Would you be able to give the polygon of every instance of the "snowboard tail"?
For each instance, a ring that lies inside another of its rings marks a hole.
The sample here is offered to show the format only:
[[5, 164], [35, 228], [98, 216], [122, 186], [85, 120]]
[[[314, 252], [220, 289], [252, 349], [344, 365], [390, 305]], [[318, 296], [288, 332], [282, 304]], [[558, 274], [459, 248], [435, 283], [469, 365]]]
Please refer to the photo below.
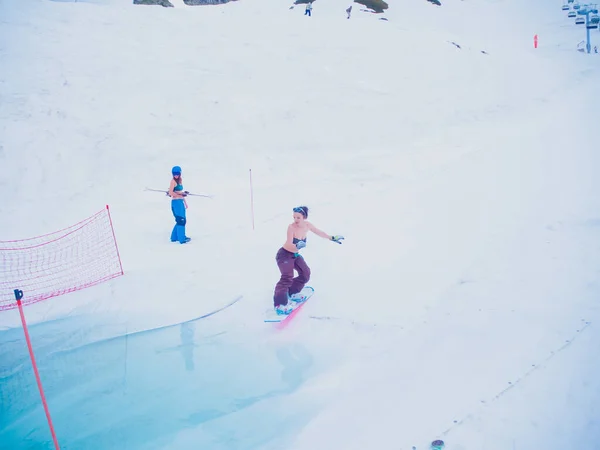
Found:
[[291, 300], [294, 305], [292, 310], [289, 314], [285, 315], [278, 315], [272, 306], [267, 312], [266, 317], [263, 322], [270, 323], [274, 323], [285, 324], [291, 321], [298, 313], [312, 296], [314, 293], [314, 288], [309, 286], [305, 286], [300, 293], [294, 295], [291, 299], [295, 298], [300, 297], [301, 301], [295, 301]]

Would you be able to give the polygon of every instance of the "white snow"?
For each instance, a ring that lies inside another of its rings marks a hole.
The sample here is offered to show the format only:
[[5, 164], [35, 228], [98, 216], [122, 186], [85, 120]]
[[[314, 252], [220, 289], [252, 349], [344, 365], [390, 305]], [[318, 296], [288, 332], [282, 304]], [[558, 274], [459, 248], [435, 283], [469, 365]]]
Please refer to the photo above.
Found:
[[[0, 240], [26, 238], [69, 226], [109, 204], [126, 275], [102, 285], [25, 308], [58, 436], [65, 448], [192, 449], [426, 449], [433, 439], [444, 438], [447, 450], [591, 449], [600, 437], [598, 359], [600, 236], [600, 155], [597, 142], [600, 56], [574, 50], [586, 33], [555, 4], [537, 0], [444, 1], [441, 8], [422, 0], [390, 0], [385, 22], [355, 3], [350, 21], [345, 18], [349, 0], [316, 0], [312, 17], [304, 17], [304, 6], [278, 0], [241, 0], [224, 5], [168, 8], [132, 5], [129, 0], [58, 1], [0, 0]], [[0, 442], [17, 445], [48, 443], [50, 438], [27, 357], [18, 311], [0, 312]], [[327, 232], [346, 236], [343, 246], [310, 235], [303, 253], [310, 266], [315, 295], [285, 331], [261, 322], [279, 275], [273, 257], [283, 243], [294, 205], [309, 205], [311, 221]], [[188, 246], [168, 242], [173, 222], [168, 198], [143, 188], [167, 189], [172, 165], [182, 165], [186, 190], [215, 195], [214, 199], [188, 197]], [[209, 318], [188, 322], [240, 297], [239, 303]], [[255, 231], [250, 216], [249, 169], [254, 183]], [[539, 35], [540, 48], [533, 49], [533, 35]]]

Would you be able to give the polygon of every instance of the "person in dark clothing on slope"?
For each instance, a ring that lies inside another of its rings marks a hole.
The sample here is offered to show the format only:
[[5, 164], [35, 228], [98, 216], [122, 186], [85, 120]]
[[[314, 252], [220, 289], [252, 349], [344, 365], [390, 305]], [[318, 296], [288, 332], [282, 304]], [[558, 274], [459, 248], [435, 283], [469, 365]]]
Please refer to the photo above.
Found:
[[[306, 246], [307, 235], [309, 230], [319, 236], [340, 244], [344, 237], [338, 235], [332, 236], [322, 231], [306, 220], [308, 216], [308, 207], [303, 206], [293, 208], [293, 216], [294, 222], [288, 226], [286, 243], [276, 253], [276, 261], [281, 274], [280, 281], [275, 285], [274, 296], [274, 307], [277, 314], [286, 315], [292, 312], [296, 304], [302, 302], [302, 298], [297, 296], [302, 290], [310, 278], [310, 269], [304, 259], [298, 251]], [[298, 276], [294, 278], [294, 270], [298, 271]]]
[[313, 2], [309, 2], [306, 6], [305, 11], [305, 15], [311, 16], [312, 8], [313, 8], [312, 3]]

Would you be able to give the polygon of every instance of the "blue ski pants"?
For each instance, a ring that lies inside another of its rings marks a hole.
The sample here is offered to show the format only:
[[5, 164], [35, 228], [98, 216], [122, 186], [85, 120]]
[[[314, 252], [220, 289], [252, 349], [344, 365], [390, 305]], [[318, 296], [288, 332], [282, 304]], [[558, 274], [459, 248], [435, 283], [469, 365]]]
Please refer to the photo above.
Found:
[[172, 199], [171, 202], [171, 208], [176, 222], [171, 234], [171, 242], [179, 241], [181, 243], [185, 243], [186, 237], [185, 231], [186, 219], [186, 212], [184, 203], [184, 199]]

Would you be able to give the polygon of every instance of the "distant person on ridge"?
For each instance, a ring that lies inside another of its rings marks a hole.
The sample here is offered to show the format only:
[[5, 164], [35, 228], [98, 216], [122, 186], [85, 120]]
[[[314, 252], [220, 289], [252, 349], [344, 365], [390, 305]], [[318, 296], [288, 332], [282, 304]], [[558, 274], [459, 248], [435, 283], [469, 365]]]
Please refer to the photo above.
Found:
[[[274, 307], [277, 315], [289, 315], [297, 305], [306, 299], [298, 295], [310, 278], [310, 269], [298, 251], [306, 246], [307, 232], [311, 231], [319, 236], [342, 245], [343, 236], [332, 236], [320, 230], [307, 220], [309, 208], [305, 206], [293, 207], [293, 216], [294, 222], [287, 227], [287, 239], [283, 246], [279, 249], [276, 255], [276, 261], [281, 274], [280, 281], [275, 285], [274, 296]], [[293, 278], [294, 270], [298, 271], [298, 276]]]
[[311, 16], [312, 6], [312, 2], [308, 2], [305, 11], [305, 15]]
[[350, 5], [349, 8], [346, 9], [347, 17], [347, 19], [350, 19], [352, 9], [352, 5]]
[[188, 242], [192, 239], [185, 236], [186, 214], [186, 210], [188, 206], [185, 198], [188, 192], [183, 190], [182, 173], [181, 167], [175, 165], [172, 169], [172, 174], [173, 178], [171, 179], [168, 194], [172, 199], [171, 202], [171, 207], [176, 223], [171, 234], [171, 242], [179, 241], [182, 245]]

